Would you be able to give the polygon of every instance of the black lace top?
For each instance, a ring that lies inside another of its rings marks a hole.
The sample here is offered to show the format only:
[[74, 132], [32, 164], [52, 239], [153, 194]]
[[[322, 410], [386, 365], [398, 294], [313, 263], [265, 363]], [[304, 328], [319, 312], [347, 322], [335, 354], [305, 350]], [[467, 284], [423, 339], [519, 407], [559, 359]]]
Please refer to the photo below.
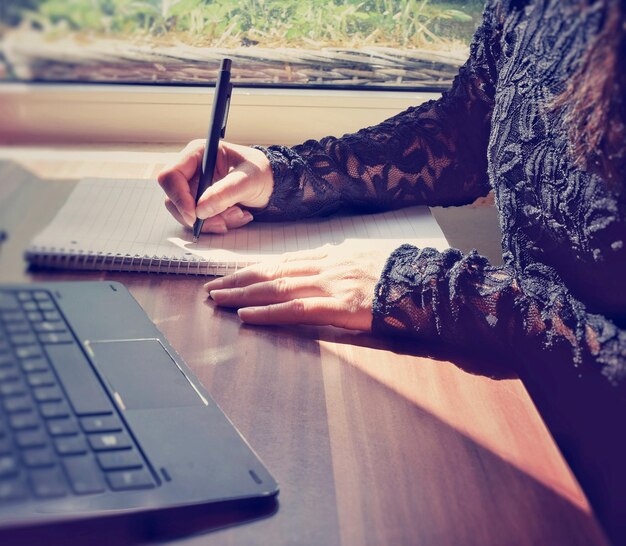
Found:
[[575, 167], [561, 113], [552, 106], [602, 25], [605, 9], [603, 1], [582, 12], [563, 0], [530, 0], [526, 2], [488, 2], [481, 25], [474, 38], [469, 59], [443, 98], [408, 110], [376, 126], [339, 138], [328, 137], [290, 148], [279, 146], [264, 148], [273, 168], [275, 188], [268, 207], [255, 216], [260, 219], [293, 219], [332, 212], [343, 206], [372, 211], [415, 204], [464, 205], [493, 189], [501, 223], [504, 265], [495, 267], [477, 253], [402, 246], [390, 255], [374, 295], [373, 332], [407, 335], [465, 346], [496, 347], [539, 365], [559, 359], [579, 368], [579, 375], [600, 372], [614, 385], [626, 378], [626, 333], [623, 320], [626, 313], [626, 184], [609, 185], [600, 177]]

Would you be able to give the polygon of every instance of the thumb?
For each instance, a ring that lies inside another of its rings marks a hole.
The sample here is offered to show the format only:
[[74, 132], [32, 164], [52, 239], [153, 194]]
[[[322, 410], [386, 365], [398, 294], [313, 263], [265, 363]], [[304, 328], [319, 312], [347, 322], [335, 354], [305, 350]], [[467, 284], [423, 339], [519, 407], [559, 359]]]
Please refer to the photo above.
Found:
[[221, 179], [206, 190], [197, 202], [196, 213], [199, 218], [204, 219], [220, 214], [232, 206], [239, 204], [250, 207], [261, 208], [267, 205], [272, 188], [266, 188], [254, 165], [252, 175], [248, 169], [241, 167], [234, 169]]

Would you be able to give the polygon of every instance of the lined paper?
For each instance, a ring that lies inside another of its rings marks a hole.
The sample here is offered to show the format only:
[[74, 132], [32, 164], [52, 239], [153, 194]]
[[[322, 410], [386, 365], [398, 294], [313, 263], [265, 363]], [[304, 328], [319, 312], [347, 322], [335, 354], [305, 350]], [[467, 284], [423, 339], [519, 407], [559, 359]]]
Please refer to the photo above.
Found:
[[64, 205], [50, 224], [34, 239], [26, 254], [27, 259], [40, 264], [49, 261], [48, 265], [75, 266], [76, 260], [64, 262], [58, 259], [63, 256], [106, 257], [111, 259], [92, 260], [95, 269], [99, 262], [102, 268], [115, 258], [129, 258], [121, 269], [143, 270], [146, 260], [158, 261], [161, 271], [165, 263], [169, 266], [192, 262], [212, 264], [211, 273], [218, 274], [286, 252], [315, 248], [327, 244], [338, 244], [348, 241], [368, 241], [373, 245], [391, 249], [408, 242], [420, 247], [430, 246], [441, 249], [448, 246], [443, 234], [427, 207], [413, 207], [381, 213], [363, 215], [345, 214], [299, 221], [295, 223], [275, 223], [255, 222], [223, 234], [203, 234], [198, 243], [193, 243], [191, 231], [182, 227], [169, 213], [164, 206], [164, 193], [155, 180], [132, 180], [91, 178], [80, 181]]

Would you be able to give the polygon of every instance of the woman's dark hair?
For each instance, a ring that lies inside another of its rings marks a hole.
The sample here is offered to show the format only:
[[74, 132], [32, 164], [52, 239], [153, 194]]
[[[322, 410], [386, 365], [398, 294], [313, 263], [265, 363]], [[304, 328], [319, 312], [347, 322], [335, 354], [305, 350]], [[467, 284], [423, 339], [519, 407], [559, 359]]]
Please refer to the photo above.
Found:
[[[626, 93], [626, 3], [622, 0], [604, 0], [607, 7], [601, 31], [588, 49], [567, 88], [555, 101], [556, 108], [564, 110], [566, 125], [568, 129], [572, 152], [577, 166], [602, 176], [610, 186], [626, 187]], [[581, 0], [582, 8], [587, 10], [594, 0]]]

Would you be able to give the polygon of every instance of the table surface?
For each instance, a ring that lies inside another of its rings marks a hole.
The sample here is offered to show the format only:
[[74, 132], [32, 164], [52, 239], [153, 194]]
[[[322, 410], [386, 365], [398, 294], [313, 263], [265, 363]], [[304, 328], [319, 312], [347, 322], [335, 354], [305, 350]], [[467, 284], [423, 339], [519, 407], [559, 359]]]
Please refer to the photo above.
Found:
[[259, 509], [243, 508], [215, 514], [210, 507], [160, 515], [158, 519], [120, 518], [25, 531], [10, 538], [63, 542], [71, 532], [78, 542], [137, 543], [149, 541], [181, 541], [190, 544], [605, 544], [605, 538], [584, 495], [518, 377], [493, 357], [459, 354], [405, 340], [386, 339], [330, 328], [296, 327], [250, 327], [241, 324], [235, 313], [212, 306], [202, 291], [202, 279], [183, 276], [87, 272], [28, 272], [21, 254], [30, 240], [54, 215], [80, 177], [151, 178], [174, 156], [163, 151], [127, 151], [103, 146], [97, 150], [0, 148], [0, 226], [10, 233], [0, 252], [0, 278], [1, 282], [82, 279], [112, 279], [124, 283], [263, 460], [282, 487], [276, 505]]

